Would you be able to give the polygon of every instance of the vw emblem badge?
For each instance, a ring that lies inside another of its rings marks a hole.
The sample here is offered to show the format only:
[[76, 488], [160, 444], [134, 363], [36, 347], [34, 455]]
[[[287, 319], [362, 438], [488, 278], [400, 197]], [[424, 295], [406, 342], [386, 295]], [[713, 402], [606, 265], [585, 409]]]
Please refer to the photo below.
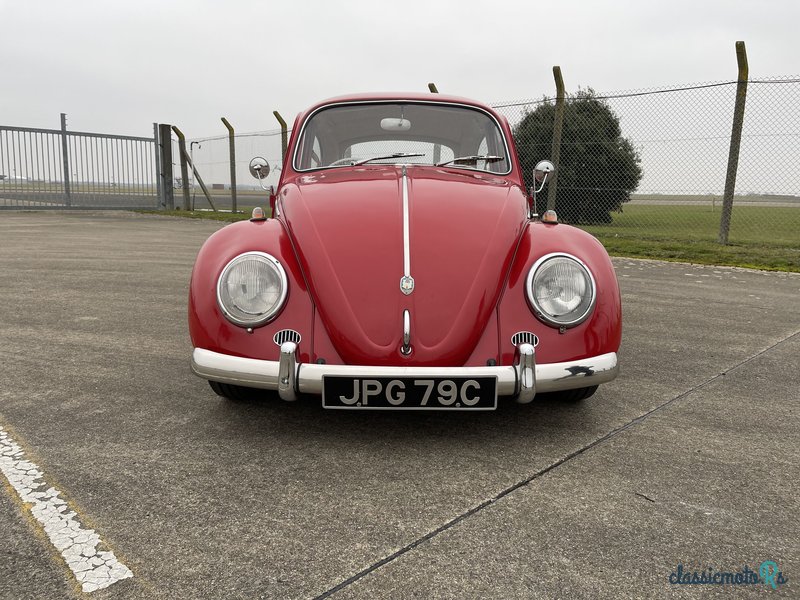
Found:
[[403, 276], [400, 281], [400, 288], [403, 294], [409, 295], [413, 292], [414, 288], [414, 279], [410, 276]]

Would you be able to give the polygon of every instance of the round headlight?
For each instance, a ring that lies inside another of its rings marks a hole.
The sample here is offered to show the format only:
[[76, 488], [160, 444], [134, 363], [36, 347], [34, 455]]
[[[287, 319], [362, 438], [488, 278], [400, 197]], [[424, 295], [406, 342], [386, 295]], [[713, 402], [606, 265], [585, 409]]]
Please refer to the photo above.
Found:
[[217, 286], [217, 297], [219, 306], [227, 319], [238, 325], [250, 327], [265, 323], [275, 317], [282, 307], [286, 298], [288, 285], [285, 272], [278, 260], [268, 254], [259, 252], [249, 252], [238, 256], [227, 264], [219, 278]]
[[528, 299], [537, 317], [548, 324], [557, 327], [570, 327], [578, 325], [588, 317], [595, 305], [595, 282], [586, 265], [576, 258], [566, 254], [557, 253], [543, 256], [534, 264], [528, 275], [526, 289]]

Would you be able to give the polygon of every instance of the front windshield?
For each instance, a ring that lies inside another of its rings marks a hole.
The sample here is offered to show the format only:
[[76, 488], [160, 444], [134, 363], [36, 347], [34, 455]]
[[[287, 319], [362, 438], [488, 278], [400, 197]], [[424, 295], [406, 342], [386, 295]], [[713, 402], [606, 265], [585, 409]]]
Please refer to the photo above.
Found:
[[294, 158], [295, 169], [299, 171], [350, 166], [361, 164], [408, 164], [445, 165], [455, 168], [473, 169], [501, 174], [510, 172], [507, 146], [496, 120], [481, 110], [464, 106], [416, 102], [382, 102], [336, 105], [321, 109], [312, 115], [305, 124]]

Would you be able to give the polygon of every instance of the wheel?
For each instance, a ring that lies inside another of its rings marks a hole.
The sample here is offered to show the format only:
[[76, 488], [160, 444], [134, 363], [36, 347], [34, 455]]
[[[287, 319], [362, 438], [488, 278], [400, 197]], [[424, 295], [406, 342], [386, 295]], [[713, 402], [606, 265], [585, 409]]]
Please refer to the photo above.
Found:
[[558, 402], [571, 403], [576, 403], [584, 400], [592, 396], [599, 387], [595, 385], [589, 387], [566, 390], [540, 394], [546, 398], [546, 399]]
[[222, 383], [214, 381], [208, 381], [209, 385], [216, 394], [227, 399], [235, 401], [252, 401], [262, 398], [265, 394], [264, 390]]

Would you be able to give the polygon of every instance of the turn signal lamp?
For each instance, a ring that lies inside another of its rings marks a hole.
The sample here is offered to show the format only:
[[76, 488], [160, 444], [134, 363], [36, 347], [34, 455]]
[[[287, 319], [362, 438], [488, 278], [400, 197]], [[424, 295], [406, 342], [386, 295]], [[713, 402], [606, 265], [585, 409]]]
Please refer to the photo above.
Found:
[[557, 214], [554, 210], [546, 210], [541, 217], [541, 221], [545, 223], [554, 223], [552, 224], [558, 223], [558, 219]]
[[255, 207], [252, 212], [251, 221], [262, 221], [266, 220], [263, 208], [259, 207]]

